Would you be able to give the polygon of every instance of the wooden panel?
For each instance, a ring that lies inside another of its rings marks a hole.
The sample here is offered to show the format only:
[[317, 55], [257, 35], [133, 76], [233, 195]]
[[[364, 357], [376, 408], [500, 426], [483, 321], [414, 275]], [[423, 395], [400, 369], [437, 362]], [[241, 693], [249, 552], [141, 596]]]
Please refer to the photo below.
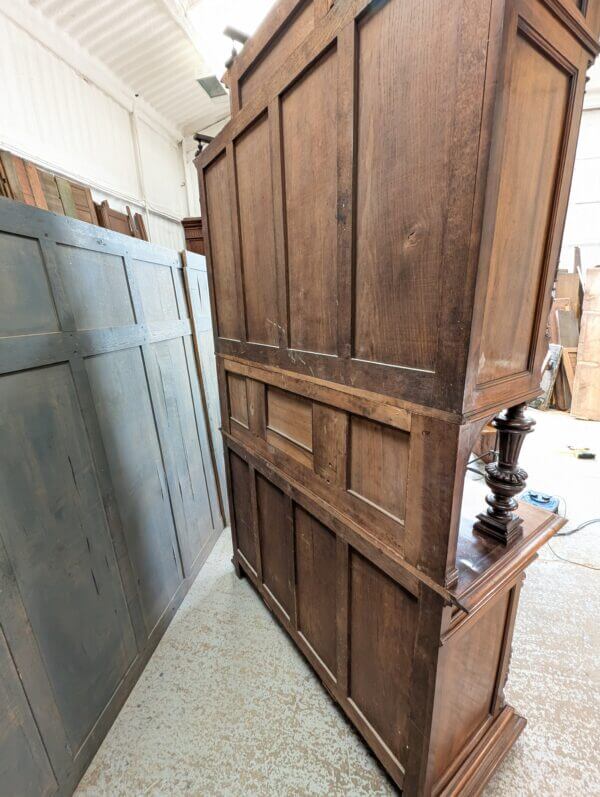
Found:
[[509, 80], [502, 166], [484, 316], [479, 364], [478, 383], [482, 384], [528, 370], [534, 334], [534, 323], [545, 262], [549, 220], [556, 189], [558, 166], [565, 129], [565, 121], [571, 84], [569, 76], [519, 30], [515, 41]]
[[62, 201], [54, 175], [39, 169], [37, 170], [41, 186], [45, 199], [48, 210], [57, 214], [64, 215], [64, 209]]
[[[336, 157], [337, 145], [337, 61], [335, 51], [331, 51], [282, 97], [281, 124], [283, 144], [289, 304], [289, 340], [292, 348], [333, 354], [337, 352], [337, 300], [336, 213], [337, 191]], [[319, 120], [307, 133], [307, 119]]]
[[253, 379], [246, 379], [246, 384], [248, 404], [249, 427], [253, 434], [264, 439], [266, 438], [266, 388], [265, 384]]
[[300, 7], [298, 12], [292, 16], [283, 28], [278, 33], [270, 45], [251, 66], [242, 77], [239, 84], [240, 105], [247, 103], [251, 96], [257, 92], [265, 81], [280, 68], [291, 53], [295, 50], [314, 28], [314, 10], [312, 0], [306, 0]]
[[260, 548], [263, 583], [290, 618], [293, 611], [292, 530], [292, 521], [288, 509], [288, 502], [283, 492], [258, 473], [256, 479]]
[[160, 410], [159, 421], [171, 461], [173, 486], [177, 503], [181, 502], [181, 517], [176, 519], [176, 528], [186, 576], [193, 572], [196, 559], [202, 552], [213, 530], [219, 526], [219, 509], [215, 482], [210, 459], [203, 414], [198, 413], [194, 401], [194, 395], [201, 409], [197, 373], [188, 366], [193, 363], [191, 349], [186, 356], [185, 340], [180, 338], [154, 343], [149, 348], [149, 354], [154, 358], [157, 370], [156, 392], [153, 398], [155, 410]]
[[436, 781], [455, 760], [467, 742], [490, 716], [494, 696], [509, 602], [510, 592], [506, 592], [490, 609], [477, 615], [468, 629], [447, 641], [442, 647], [440, 654], [438, 682], [436, 686], [437, 697], [432, 730], [431, 762], [435, 762], [435, 771], [431, 776], [432, 783]]
[[375, 730], [400, 762], [405, 756], [405, 747], [408, 741], [410, 694], [414, 644], [416, 634], [418, 607], [416, 599], [380, 570], [355, 551], [350, 552], [350, 604], [349, 613], [350, 631], [349, 654], [349, 696], [366, 720]]
[[452, 127], [442, 122], [455, 99], [458, 51], [457, 41], [463, 10], [460, 3], [410, 1], [389, 2], [359, 24], [358, 35], [356, 209], [356, 251], [354, 329], [354, 357], [434, 371], [436, 364], [444, 221], [448, 206], [448, 166], [453, 146]]
[[239, 340], [241, 331], [236, 284], [230, 199], [228, 169], [226, 157], [224, 154], [205, 170], [208, 222], [210, 226], [211, 267], [214, 286], [216, 313], [215, 323], [220, 337]]
[[58, 263], [69, 298], [77, 329], [81, 330], [135, 324], [135, 319], [122, 257], [70, 246], [59, 246], [56, 251]]
[[404, 520], [405, 513], [410, 435], [405, 432], [355, 416], [350, 417], [350, 467], [349, 488], [352, 492], [398, 520]]
[[274, 229], [272, 208], [273, 200], [268, 119], [265, 114], [235, 142], [235, 157], [243, 270], [244, 297], [246, 312], [247, 335], [249, 341], [276, 345], [278, 340], [278, 319]]
[[346, 483], [348, 436], [348, 413], [318, 403], [314, 403], [313, 407], [314, 433], [314, 466], [315, 472], [329, 483], [345, 489]]
[[600, 420], [600, 268], [587, 269], [581, 329], [577, 359], [577, 366], [573, 391], [573, 401], [571, 409], [572, 414], [577, 417], [595, 420]]
[[70, 184], [73, 201], [75, 208], [75, 214], [78, 219], [94, 225], [98, 223], [97, 215], [92, 197], [90, 187], [71, 182]]
[[9, 336], [58, 331], [59, 325], [39, 245], [36, 240], [0, 232], [0, 336]]
[[247, 463], [230, 451], [229, 456], [231, 472], [233, 511], [237, 546], [243, 555], [253, 568], [257, 571], [256, 542], [251, 503], [250, 473]]
[[296, 585], [298, 612], [298, 629], [335, 678], [337, 670], [336, 624], [337, 610], [336, 588], [337, 568], [337, 543], [335, 535], [315, 518], [297, 505], [294, 509], [296, 580]]
[[2, 786], [2, 793], [8, 797], [48, 797], [56, 793], [58, 787], [52, 769], [32, 715], [4, 637], [0, 630], [0, 718], [0, 782]]
[[[313, 437], [312, 402], [288, 392], [289, 391], [270, 386], [267, 389], [267, 440], [274, 445], [285, 449], [293, 456], [301, 455], [301, 461], [311, 463], [312, 459], [302, 456], [302, 452], [312, 453], [313, 443]], [[292, 448], [285, 445], [286, 441], [293, 444]]]
[[86, 363], [119, 508], [122, 519], [130, 557], [136, 577], [146, 626], [149, 632], [154, 628], [171, 600], [181, 581], [182, 575], [174, 524], [159, 443], [140, 349], [133, 348], [89, 358]]
[[14, 455], [0, 459], [0, 503], [3, 520], [0, 530], [17, 584], [39, 647], [61, 717], [74, 751], [79, 749], [138, 652], [103, 511], [97, 511], [102, 504], [86, 432], [68, 364], [61, 364], [34, 371], [26, 371], [0, 377], [0, 447]]
[[244, 377], [228, 373], [227, 376], [227, 381], [230, 410], [230, 417], [248, 429], [248, 407], [246, 381]]
[[150, 323], [178, 319], [179, 315], [177, 301], [171, 267], [152, 264], [137, 260], [132, 260], [133, 271], [140, 294], [145, 320]]

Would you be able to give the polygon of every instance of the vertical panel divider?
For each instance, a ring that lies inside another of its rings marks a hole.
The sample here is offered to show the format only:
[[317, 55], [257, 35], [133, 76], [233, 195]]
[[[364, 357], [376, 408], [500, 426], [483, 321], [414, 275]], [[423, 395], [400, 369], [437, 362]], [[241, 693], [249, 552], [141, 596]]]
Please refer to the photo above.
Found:
[[337, 332], [339, 357], [348, 360], [352, 355], [352, 335], [354, 264], [354, 195], [355, 149], [356, 63], [357, 54], [356, 39], [356, 24], [353, 18], [340, 32], [337, 41], [337, 212], [337, 248], [338, 304]]
[[251, 504], [252, 522], [253, 523], [255, 547], [255, 558], [257, 569], [257, 579], [262, 588], [263, 580], [261, 551], [260, 536], [260, 529], [258, 509], [258, 502], [256, 484], [256, 472], [253, 466], [249, 465], [250, 500]]
[[339, 691], [342, 697], [346, 697], [349, 693], [349, 646], [348, 642], [349, 634], [350, 590], [349, 571], [349, 544], [338, 535], [337, 539], [336, 574], [336, 593], [337, 613], [336, 620], [337, 626], [336, 630], [337, 636], [336, 648], [337, 668], [336, 678]]
[[80, 353], [79, 340], [68, 292], [61, 276], [56, 257], [57, 242], [46, 238], [40, 238], [39, 243], [60, 325], [64, 333], [72, 334], [73, 348], [69, 363], [74, 384], [88, 438], [92, 458], [96, 466], [96, 474], [104, 506], [105, 515], [135, 638], [138, 651], [143, 650], [148, 636], [148, 630], [143, 616], [141, 600], [129, 556], [123, 524], [117, 502], [92, 391], [84, 360]]
[[247, 335], [246, 306], [243, 267], [243, 258], [239, 214], [237, 182], [235, 158], [235, 142], [229, 142], [226, 149], [226, 154], [231, 214], [232, 214], [231, 225], [234, 261], [238, 310], [241, 320], [240, 339], [242, 343], [247, 342]]
[[283, 154], [283, 144], [281, 124], [281, 99], [277, 96], [269, 103], [268, 114], [270, 140], [273, 207], [277, 276], [278, 316], [279, 348], [285, 349], [290, 347], [290, 328], [289, 305], [287, 251], [287, 244], [284, 173]]

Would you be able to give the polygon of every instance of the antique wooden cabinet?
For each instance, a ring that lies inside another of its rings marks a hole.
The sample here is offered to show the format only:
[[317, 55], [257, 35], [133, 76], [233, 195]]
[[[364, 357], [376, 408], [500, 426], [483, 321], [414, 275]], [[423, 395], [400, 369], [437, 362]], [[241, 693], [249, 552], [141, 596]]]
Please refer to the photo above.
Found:
[[[525, 402], [538, 394], [551, 287], [558, 258], [588, 67], [598, 51], [599, 0], [281, 0], [229, 70], [233, 119], [198, 158], [225, 439], [236, 571], [251, 581], [404, 794], [478, 794], [526, 723], [503, 699], [519, 591], [525, 567], [563, 521], [515, 501], [526, 476], [517, 463], [520, 445], [532, 425], [524, 413]], [[500, 453], [487, 469], [489, 501], [473, 514], [461, 508], [466, 465], [481, 428], [494, 417]]]

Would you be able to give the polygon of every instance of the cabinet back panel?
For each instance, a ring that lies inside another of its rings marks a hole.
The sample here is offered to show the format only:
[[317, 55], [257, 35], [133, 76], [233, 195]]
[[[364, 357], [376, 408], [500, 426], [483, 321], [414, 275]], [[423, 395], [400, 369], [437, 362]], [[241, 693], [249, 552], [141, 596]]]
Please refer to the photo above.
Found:
[[239, 341], [241, 334], [241, 327], [236, 286], [236, 271], [234, 258], [231, 209], [229, 185], [228, 162], [224, 154], [212, 164], [206, 171], [207, 214], [211, 227], [219, 230], [219, 235], [211, 237], [210, 241], [216, 312], [215, 323], [219, 336]]
[[292, 612], [293, 593], [292, 546], [291, 526], [287, 502], [284, 493], [260, 475], [256, 475], [256, 482], [259, 529], [263, 583], [289, 617]]
[[387, 3], [359, 24], [357, 48], [356, 243], [354, 330], [354, 354], [357, 358], [435, 371], [437, 348], [437, 333], [445, 215], [448, 204], [448, 167], [453, 143], [450, 125], [443, 123], [447, 109], [455, 103], [457, 43], [462, 4], [407, 0]]
[[[290, 348], [333, 354], [337, 351], [336, 314], [337, 287], [336, 220], [337, 176], [336, 171], [337, 133], [337, 59], [335, 51], [327, 54], [296, 84], [282, 97], [281, 120], [283, 152], [289, 293]], [[306, 118], [319, 118], [319, 124], [306, 133]]]
[[242, 554], [255, 570], [257, 569], [256, 554], [256, 547], [251, 505], [250, 480], [250, 474], [248, 466], [240, 457], [229, 451], [229, 458], [231, 471], [233, 514], [238, 547]]
[[278, 318], [274, 231], [273, 224], [273, 199], [268, 118], [265, 114], [235, 142], [235, 156], [244, 296], [246, 315], [247, 336], [249, 341], [275, 345], [278, 339]]

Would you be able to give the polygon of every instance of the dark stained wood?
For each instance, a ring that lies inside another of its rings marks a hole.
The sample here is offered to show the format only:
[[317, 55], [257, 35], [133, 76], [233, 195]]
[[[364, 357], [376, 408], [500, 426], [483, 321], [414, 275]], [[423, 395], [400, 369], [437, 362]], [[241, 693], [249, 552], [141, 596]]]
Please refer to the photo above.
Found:
[[315, 518], [297, 505], [294, 516], [295, 540], [296, 584], [298, 608], [298, 629], [335, 678], [337, 671], [337, 645], [336, 632], [337, 610], [336, 582], [337, 568], [337, 544], [335, 535]]
[[201, 217], [189, 217], [182, 219], [182, 224], [184, 231], [187, 250], [201, 255], [205, 255], [205, 246], [202, 219]]
[[293, 579], [292, 561], [290, 555], [293, 543], [292, 534], [292, 519], [289, 514], [287, 502], [284, 493], [261, 475], [257, 475], [256, 485], [259, 533], [263, 583], [289, 618], [293, 609]]
[[[416, 599], [360, 555], [352, 551], [350, 559], [350, 600], [349, 697], [367, 721], [382, 738], [398, 761], [402, 759], [408, 740], [409, 729], [408, 714], [412, 665], [412, 655], [417, 625], [418, 607]], [[372, 667], [375, 660], [378, 667]]]
[[[232, 119], [197, 159], [207, 241], [226, 447], [249, 467], [252, 516], [260, 540], [255, 565], [239, 550], [233, 565], [246, 575], [405, 795], [466, 795], [480, 792], [526, 724], [505, 702], [503, 692], [523, 570], [564, 521], [523, 504], [516, 509], [519, 532], [499, 541], [474, 530], [475, 518], [461, 516], [465, 470], [485, 426], [499, 413], [539, 397], [546, 327], [573, 166], [587, 68], [599, 49], [600, 1], [578, 8], [573, 0], [462, 0], [450, 4], [437, 0], [280, 0], [231, 66]], [[522, 482], [514, 444], [523, 428], [504, 434], [494, 500]]]
[[233, 519], [236, 535], [238, 549], [253, 568], [257, 570], [256, 542], [252, 512], [250, 480], [251, 479], [248, 465], [234, 453], [230, 453], [229, 457], [231, 470], [232, 490], [234, 510]]

